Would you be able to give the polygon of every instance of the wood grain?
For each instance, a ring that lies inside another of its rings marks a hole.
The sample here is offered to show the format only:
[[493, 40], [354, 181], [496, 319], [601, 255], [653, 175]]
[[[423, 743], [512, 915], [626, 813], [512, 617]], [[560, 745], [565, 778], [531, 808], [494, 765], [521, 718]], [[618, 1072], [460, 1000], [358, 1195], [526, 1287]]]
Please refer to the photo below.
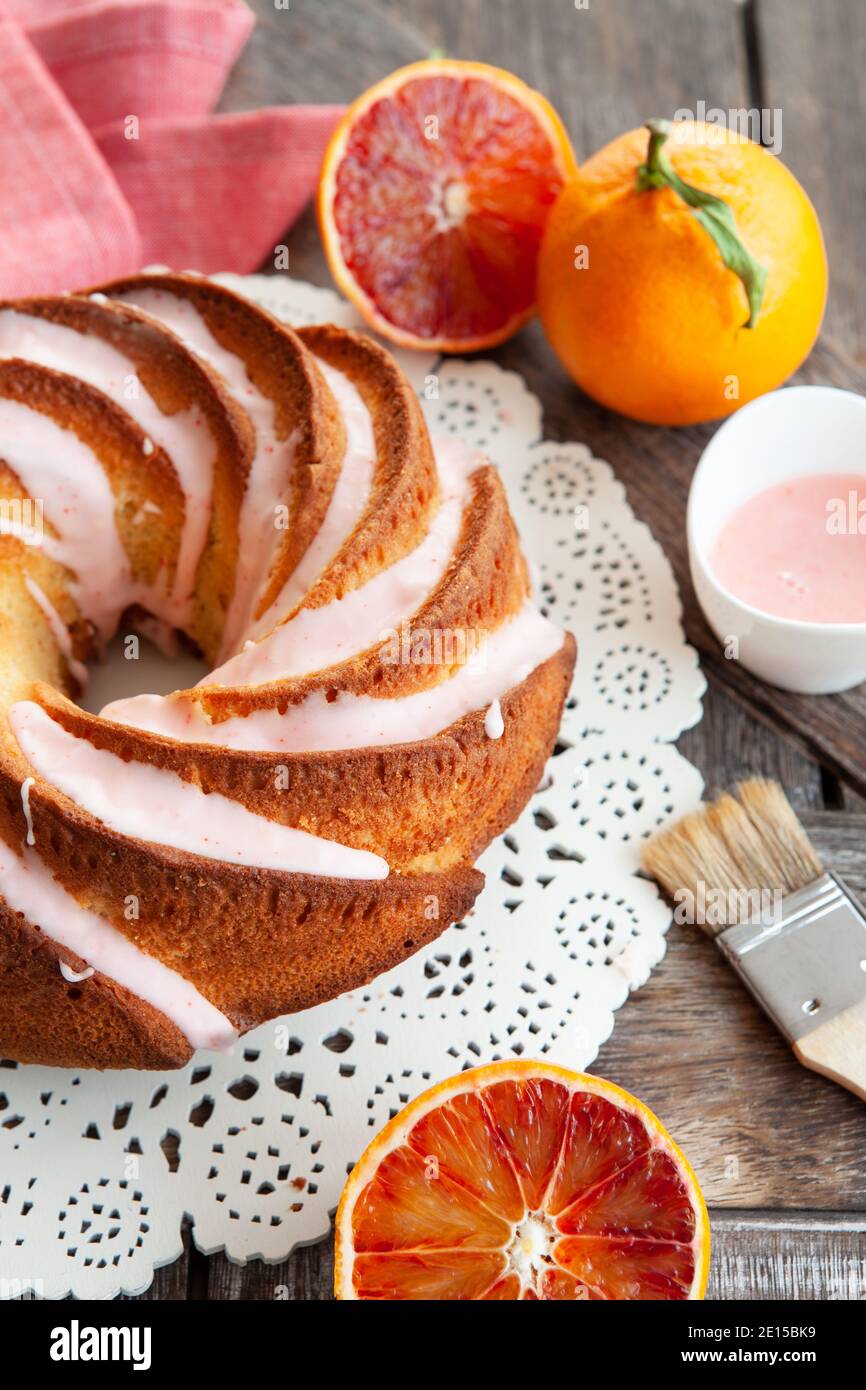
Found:
[[185, 1227], [183, 1233], [184, 1252], [178, 1260], [157, 1270], [150, 1288], [144, 1294], [131, 1298], [122, 1294], [119, 1301], [186, 1301], [192, 1296], [193, 1266], [203, 1259], [194, 1249], [189, 1228]]
[[824, 333], [866, 366], [866, 325], [862, 311], [863, 286], [866, 275], [866, 245], [861, 224], [866, 198], [866, 164], [862, 156], [861, 140], [866, 112], [866, 32], [862, 4], [817, 5], [811, 0], [757, 0], [756, 17], [763, 56], [763, 105], [782, 110], [782, 157], [806, 188], [821, 218], [830, 257], [831, 270], [829, 303]]
[[743, 106], [748, 95], [748, 72], [741, 15], [732, 3], [697, 4], [692, 0], [654, 0], [650, 19], [646, 0], [607, 0], [582, 11], [567, 0], [528, 4], [523, 0], [340, 0], [293, 0], [287, 10], [276, 10], [271, 0], [250, 0], [259, 24], [225, 91], [221, 109], [236, 110], [285, 101], [347, 102], [398, 66], [443, 48], [450, 56], [480, 60], [507, 67], [553, 98], [582, 158], [624, 130], [642, 124], [649, 116], [671, 114], [678, 109], [694, 110], [698, 99], [726, 108]]
[[296, 1301], [315, 1301], [333, 1298], [333, 1237], [325, 1241], [299, 1249], [284, 1263], [269, 1265], [254, 1261], [244, 1266], [231, 1263], [222, 1256], [214, 1256], [208, 1262], [209, 1281], [207, 1295], [209, 1299]]
[[677, 746], [686, 758], [700, 769], [705, 779], [705, 798], [710, 800], [739, 780], [758, 775], [772, 777], [782, 783], [796, 811], [824, 809], [825, 803], [825, 787], [820, 767], [798, 746], [771, 733], [767, 727], [751, 718], [723, 685], [711, 676], [704, 699], [702, 722], [679, 738]]
[[[671, 926], [665, 962], [624, 1009], [592, 1068], [638, 1094], [656, 1111], [694, 1163], [709, 1203], [722, 1207], [768, 1207], [862, 1211], [866, 1206], [866, 1109], [857, 1099], [799, 1065], [789, 1048], [707, 938], [696, 928]], [[866, 904], [866, 816], [804, 809], [800, 818], [824, 864], [843, 877]], [[770, 744], [754, 771], [777, 776]], [[785, 757], [785, 749], [775, 748], [776, 757]]]
[[800, 813], [800, 819], [821, 860], [827, 867], [840, 875], [862, 902], [866, 905], [866, 813], [838, 815], [834, 812], [813, 812], [808, 810]]
[[627, 1005], [590, 1070], [617, 1082], [643, 1099], [657, 1114], [693, 1162], [708, 1202], [717, 1206], [827, 1209], [858, 1211], [866, 1207], [866, 1109], [853, 1096], [797, 1064], [788, 1045], [745, 990], [712, 943], [696, 928], [671, 926], [665, 962]]
[[845, 1087], [861, 1100], [866, 1102], [866, 998], [823, 1024], [794, 1043], [794, 1054], [802, 1064]]
[[245, 110], [278, 103], [338, 103], [351, 101], [367, 87], [397, 67], [426, 56], [430, 49], [421, 34], [395, 14], [368, 0], [292, 0], [288, 9], [276, 9], [271, 0], [248, 0], [257, 18], [257, 26], [227, 85], [219, 108], [223, 110]]
[[554, 100], [581, 160], [625, 130], [642, 125], [648, 117], [672, 115], [679, 109], [694, 111], [698, 100], [727, 109], [747, 104], [748, 75], [741, 14], [733, 3], [697, 4], [689, 0], [607, 0], [579, 10], [568, 0], [529, 4], [524, 0], [498, 0], [494, 3], [467, 3], [463, 0], [379, 0], [383, 10], [411, 21], [430, 47], [443, 47], [451, 57], [480, 59], [510, 69]]
[[[782, 1220], [773, 1212], [711, 1212], [712, 1252], [707, 1298], [714, 1300], [759, 1300], [792, 1301], [861, 1300], [866, 1296], [866, 1220], [851, 1221], [849, 1215], [828, 1213], [818, 1217], [800, 1212]], [[808, 1308], [786, 1317], [786, 1321], [809, 1326]]]

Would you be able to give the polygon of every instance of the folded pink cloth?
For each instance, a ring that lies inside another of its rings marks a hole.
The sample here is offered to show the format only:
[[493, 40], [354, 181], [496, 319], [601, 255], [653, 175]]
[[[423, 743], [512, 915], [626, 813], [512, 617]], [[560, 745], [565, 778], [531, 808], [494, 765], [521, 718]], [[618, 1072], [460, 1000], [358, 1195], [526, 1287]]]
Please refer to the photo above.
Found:
[[107, 164], [61, 92], [53, 82], [15, 21], [0, 14], [0, 294], [5, 296], [61, 290], [127, 272], [140, 261], [141, 249], [136, 221]]
[[23, 20], [29, 40], [86, 125], [91, 129], [135, 115], [141, 122], [147, 117], [187, 117], [208, 113], [219, 99], [228, 74], [254, 27], [254, 15], [238, 0], [114, 0], [108, 4], [70, 0], [36, 0], [6, 0], [30, 16]]
[[281, 107], [181, 121], [148, 121], [141, 141], [126, 140], [115, 128], [96, 132], [97, 143], [137, 218], [145, 261], [206, 272], [228, 269], [251, 272], [273, 255], [284, 233], [306, 204], [316, 184], [325, 144], [343, 108], [324, 107]]
[[341, 114], [339, 107], [284, 107], [233, 115], [209, 116], [255, 20], [241, 0], [0, 0], [0, 296], [50, 292], [89, 284], [157, 261], [177, 268], [250, 270], [269, 257], [313, 192], [326, 140]]

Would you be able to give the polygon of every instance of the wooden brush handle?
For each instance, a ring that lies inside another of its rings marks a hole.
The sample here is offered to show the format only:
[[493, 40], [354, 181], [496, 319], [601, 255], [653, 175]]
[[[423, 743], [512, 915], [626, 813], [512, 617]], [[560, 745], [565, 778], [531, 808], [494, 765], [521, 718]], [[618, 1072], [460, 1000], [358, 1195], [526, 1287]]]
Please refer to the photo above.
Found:
[[850, 1090], [861, 1099], [866, 1100], [866, 998], [817, 1028], [793, 1044], [793, 1050], [799, 1061], [811, 1069], [824, 1075]]

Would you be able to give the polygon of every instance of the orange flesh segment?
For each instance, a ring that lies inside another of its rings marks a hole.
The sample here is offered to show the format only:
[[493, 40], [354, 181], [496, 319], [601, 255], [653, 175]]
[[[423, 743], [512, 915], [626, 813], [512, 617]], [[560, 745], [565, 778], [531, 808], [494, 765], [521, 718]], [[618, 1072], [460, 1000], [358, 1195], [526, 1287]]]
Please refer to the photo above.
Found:
[[411, 1131], [408, 1142], [415, 1151], [438, 1164], [494, 1212], [509, 1221], [517, 1221], [523, 1216], [525, 1205], [514, 1169], [509, 1160], [507, 1148], [477, 1093], [466, 1093], [428, 1113]]
[[496, 1283], [483, 1296], [484, 1301], [518, 1301], [521, 1297], [521, 1281], [515, 1274], [510, 1274]]
[[[387, 1154], [358, 1198], [352, 1217], [355, 1296], [372, 1299], [409, 1298], [574, 1301], [609, 1299], [684, 1299], [694, 1280], [696, 1219], [688, 1186], [673, 1156], [657, 1144], [639, 1116], [601, 1096], [540, 1077], [507, 1080], [459, 1094], [426, 1112], [400, 1145]], [[534, 1264], [521, 1263], [521, 1239], [528, 1240]]]
[[694, 1213], [685, 1185], [670, 1155], [656, 1149], [642, 1155], [600, 1187], [594, 1188], [558, 1216], [556, 1225], [563, 1233], [613, 1237], [636, 1236], [660, 1241], [691, 1242], [695, 1233]]
[[553, 1249], [556, 1262], [588, 1287], [597, 1291], [593, 1296], [607, 1299], [630, 1300], [682, 1300], [686, 1298], [694, 1275], [694, 1257], [690, 1246], [638, 1240], [615, 1241], [608, 1238], [564, 1237]]
[[441, 1301], [464, 1300], [482, 1300], [500, 1280], [505, 1268], [505, 1259], [501, 1252], [455, 1251], [441, 1252], [430, 1251], [390, 1255], [368, 1254], [358, 1256], [355, 1261], [354, 1284], [359, 1297], [368, 1300], [402, 1301], [433, 1300]]
[[509, 1225], [477, 1201], [470, 1192], [410, 1148], [403, 1146], [388, 1155], [359, 1199], [353, 1218], [354, 1246], [358, 1253], [424, 1249], [458, 1249], [465, 1246], [486, 1249], [501, 1249], [507, 1244], [511, 1233]]
[[554, 1266], [543, 1274], [541, 1280], [541, 1296], [544, 1301], [597, 1301], [603, 1298], [601, 1294], [562, 1268]]
[[333, 209], [342, 257], [352, 277], [381, 315], [399, 329], [425, 339], [444, 338], [457, 342], [494, 333], [534, 305], [537, 254], [548, 212], [563, 184], [563, 174], [549, 135], [529, 109], [503, 88], [484, 78], [441, 74], [413, 78], [372, 104], [352, 126], [336, 176]]
[[545, 1206], [553, 1214], [561, 1212], [579, 1197], [623, 1168], [635, 1157], [649, 1148], [650, 1139], [645, 1128], [638, 1117], [595, 1095], [578, 1092], [571, 1099], [562, 1157]]
[[569, 1102], [569, 1094], [565, 1087], [545, 1079], [529, 1079], [521, 1082], [505, 1081], [486, 1088], [484, 1095], [485, 1103], [510, 1152], [521, 1183], [525, 1209], [536, 1210], [540, 1208], [561, 1153]]

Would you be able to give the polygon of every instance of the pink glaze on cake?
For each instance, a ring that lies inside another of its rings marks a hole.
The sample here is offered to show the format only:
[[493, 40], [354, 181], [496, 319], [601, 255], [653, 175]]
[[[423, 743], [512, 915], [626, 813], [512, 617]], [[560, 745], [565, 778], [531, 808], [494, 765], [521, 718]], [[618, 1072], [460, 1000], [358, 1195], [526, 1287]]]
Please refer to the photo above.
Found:
[[250, 378], [243, 360], [220, 345], [195, 306], [177, 295], [154, 289], [135, 289], [120, 296], [121, 300], [151, 315], [180, 337], [186, 346], [220, 374], [233, 396], [243, 407], [254, 426], [256, 442], [238, 520], [238, 557], [234, 588], [225, 623], [221, 649], [227, 653], [234, 651], [250, 618], [256, 593], [270, 570], [278, 534], [276, 527], [277, 507], [287, 504], [297, 440], [295, 433], [286, 439], [278, 437], [274, 402], [260, 392]]
[[[564, 634], [527, 601], [520, 612], [491, 634], [450, 677], [431, 687], [395, 699], [343, 693], [331, 701], [319, 690], [282, 712], [276, 709], [257, 710], [212, 724], [198, 705], [183, 697], [144, 695], [106, 705], [102, 717], [182, 742], [198, 742], [245, 750], [293, 753], [332, 751], [402, 744], [433, 737], [475, 710], [487, 711], [561, 648]], [[486, 728], [490, 738], [499, 738], [496, 717], [492, 715]]]
[[738, 599], [767, 614], [792, 620], [822, 623], [866, 623], [866, 475], [853, 473], [806, 474], [762, 491], [737, 508], [723, 525], [711, 552], [710, 565], [716, 579]]
[[128, 762], [69, 733], [34, 702], [22, 701], [12, 707], [8, 717], [18, 743], [34, 770], [83, 809], [120, 834], [225, 862], [288, 872], [366, 880], [387, 878], [389, 870], [386, 861], [373, 853], [348, 847], [262, 817], [217, 792], [207, 793], [168, 770], [133, 761]]
[[[249, 639], [257, 639], [293, 611], [354, 529], [363, 514], [371, 492], [375, 472], [376, 450], [372, 419], [358, 390], [348, 378], [320, 359], [317, 364], [328, 385], [340, 411], [346, 432], [346, 449], [339, 475], [322, 524], [297, 566], [272, 605], [259, 617], [246, 634]], [[230, 654], [224, 644], [221, 660]]]
[[[104, 918], [79, 904], [48, 871], [36, 853], [25, 848], [19, 855], [0, 839], [0, 891], [13, 912], [20, 912], [49, 938], [67, 948], [93, 968], [159, 1009], [179, 1027], [193, 1047], [228, 1051], [237, 1038], [236, 1030], [224, 1015], [179, 974], [143, 951]], [[71, 978], [87, 979], [90, 969]]]
[[436, 459], [441, 491], [439, 507], [422, 542], [412, 551], [344, 597], [317, 609], [302, 609], [201, 680], [200, 686], [253, 686], [265, 682], [308, 674], [348, 659], [388, 639], [391, 633], [412, 616], [442, 580], [459, 541], [464, 509], [469, 500], [471, 475], [487, 460], [475, 450], [451, 437], [436, 439]]
[[[173, 415], [163, 414], [140, 380], [134, 363], [101, 338], [34, 316], [6, 309], [0, 311], [0, 358], [17, 357], [60, 372], [71, 373], [107, 395], [140, 425], [152, 450], [154, 442], [163, 448], [174, 466], [186, 501], [173, 594], [165, 617], [180, 626], [188, 615], [198, 563], [207, 538], [211, 512], [213, 470], [217, 452], [215, 441], [195, 410], [176, 411]], [[21, 479], [33, 496], [43, 495], [32, 490], [26, 477]], [[10, 438], [8, 426], [3, 438]]]

